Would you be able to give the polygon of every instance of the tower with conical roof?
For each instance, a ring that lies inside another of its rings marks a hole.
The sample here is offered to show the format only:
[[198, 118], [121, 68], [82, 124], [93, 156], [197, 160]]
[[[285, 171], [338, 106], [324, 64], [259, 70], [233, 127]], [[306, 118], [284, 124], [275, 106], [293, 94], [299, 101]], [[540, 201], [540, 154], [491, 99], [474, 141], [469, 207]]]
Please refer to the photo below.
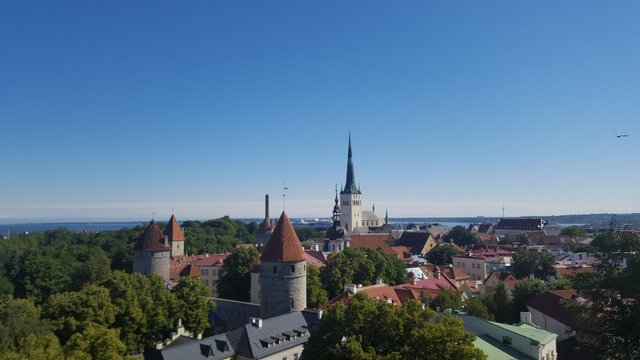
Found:
[[171, 258], [175, 259], [184, 256], [185, 237], [181, 228], [174, 214], [173, 213], [164, 231], [164, 235], [168, 240], [169, 245], [171, 249]]
[[266, 245], [274, 229], [274, 224], [269, 217], [269, 196], [267, 193], [265, 196], [265, 217], [261, 224], [260, 224], [256, 234], [256, 243], [258, 247], [262, 247]]
[[168, 243], [168, 238], [166, 238], [157, 223], [152, 219], [134, 247], [133, 262], [133, 272], [149, 275], [154, 273], [160, 276], [168, 282], [170, 278], [170, 261], [171, 249]]
[[327, 230], [325, 234], [324, 244], [323, 251], [328, 252], [334, 253], [339, 252], [343, 250], [347, 247], [349, 243], [349, 239], [345, 237], [346, 233], [340, 222], [341, 220], [341, 212], [338, 199], [337, 188], [334, 202], [335, 202], [333, 210], [332, 224]]
[[347, 232], [351, 232], [356, 228], [362, 226], [362, 215], [361, 204], [362, 206], [361, 192], [358, 186], [356, 186], [354, 168], [352, 158], [351, 136], [349, 135], [348, 155], [346, 181], [344, 186], [340, 193], [341, 211], [340, 221], [342, 226]]
[[306, 257], [301, 244], [287, 215], [283, 212], [279, 219], [273, 232], [261, 255], [260, 283], [261, 299], [261, 317], [268, 318], [288, 313], [294, 311], [301, 311], [306, 308]]

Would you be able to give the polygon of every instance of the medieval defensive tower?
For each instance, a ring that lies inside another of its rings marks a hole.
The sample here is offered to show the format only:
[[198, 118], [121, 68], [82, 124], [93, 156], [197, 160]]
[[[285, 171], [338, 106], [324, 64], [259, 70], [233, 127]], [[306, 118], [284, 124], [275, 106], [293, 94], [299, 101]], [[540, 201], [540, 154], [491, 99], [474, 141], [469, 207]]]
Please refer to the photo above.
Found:
[[261, 317], [268, 318], [288, 313], [294, 311], [300, 311], [306, 308], [306, 258], [301, 244], [287, 215], [283, 212], [279, 219], [273, 232], [261, 256], [260, 282], [261, 296]]
[[168, 243], [168, 238], [164, 236], [158, 224], [153, 219], [151, 221], [134, 247], [133, 262], [133, 272], [149, 275], [154, 273], [160, 276], [168, 282], [170, 278], [170, 263], [171, 249]]

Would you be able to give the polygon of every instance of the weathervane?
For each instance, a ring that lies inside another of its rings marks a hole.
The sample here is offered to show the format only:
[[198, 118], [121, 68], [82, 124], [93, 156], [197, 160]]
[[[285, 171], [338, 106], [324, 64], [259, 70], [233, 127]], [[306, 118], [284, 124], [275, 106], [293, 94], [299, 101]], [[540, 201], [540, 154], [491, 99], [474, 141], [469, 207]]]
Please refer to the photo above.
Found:
[[287, 187], [285, 182], [283, 181], [283, 212], [285, 211], [286, 207], [286, 199], [285, 201], [286, 195], [286, 190], [288, 190], [288, 187]]

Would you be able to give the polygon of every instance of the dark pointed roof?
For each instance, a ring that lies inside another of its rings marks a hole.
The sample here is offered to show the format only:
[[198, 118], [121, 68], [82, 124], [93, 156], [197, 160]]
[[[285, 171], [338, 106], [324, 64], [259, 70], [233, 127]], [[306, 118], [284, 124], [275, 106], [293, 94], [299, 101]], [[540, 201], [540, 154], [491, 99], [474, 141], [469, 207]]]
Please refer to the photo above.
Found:
[[348, 156], [347, 169], [346, 182], [343, 189], [342, 188], [341, 194], [359, 194], [361, 193], [357, 186], [356, 187], [354, 169], [352, 159], [351, 137], [349, 136]]
[[158, 224], [152, 219], [147, 227], [134, 247], [134, 251], [148, 251], [153, 252], [166, 251], [170, 251], [169, 247], [164, 245], [164, 236]]
[[337, 188], [336, 190], [336, 194], [334, 202], [335, 202], [333, 210], [332, 224], [325, 233], [325, 238], [332, 240], [341, 239], [339, 238], [344, 238], [345, 234], [344, 228], [340, 225], [340, 218], [341, 214], [339, 204], [337, 193]]
[[282, 262], [305, 261], [306, 259], [302, 246], [290, 221], [287, 215], [283, 212], [261, 256], [261, 261], [274, 262]]
[[169, 241], [184, 241], [185, 239], [183, 232], [181, 228], [176, 219], [175, 215], [172, 214], [172, 215], [165, 229], [164, 234], [166, 236], [168, 236]]

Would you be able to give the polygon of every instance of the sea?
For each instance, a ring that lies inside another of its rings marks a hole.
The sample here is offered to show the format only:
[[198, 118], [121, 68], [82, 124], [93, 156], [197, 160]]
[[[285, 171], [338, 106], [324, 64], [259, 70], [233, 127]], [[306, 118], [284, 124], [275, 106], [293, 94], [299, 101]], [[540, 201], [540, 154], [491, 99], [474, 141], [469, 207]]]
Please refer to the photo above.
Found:
[[[60, 228], [65, 228], [71, 231], [80, 232], [91, 232], [112, 231], [124, 228], [133, 228], [137, 226], [146, 226], [148, 222], [138, 221], [133, 221], [129, 222], [64, 222], [30, 223], [0, 224], [0, 238], [13, 234], [42, 232], [53, 230]], [[432, 218], [390, 218], [390, 223], [406, 225], [410, 224], [423, 225], [436, 223], [447, 226], [451, 228], [458, 225], [467, 227], [470, 222], [442, 221], [436, 221]], [[258, 222], [263, 219], [237, 219], [246, 222], [256, 221]], [[295, 226], [304, 226], [304, 222], [296, 222], [297, 219], [292, 219]], [[326, 228], [328, 225], [326, 221], [322, 221], [316, 225]]]
[[0, 224], [0, 236], [7, 236], [11, 234], [26, 233], [32, 233], [53, 230], [60, 228], [65, 228], [71, 231], [80, 232], [96, 232], [118, 230], [124, 228], [133, 228], [137, 226], [145, 226], [146, 222], [136, 222], [65, 222], [43, 223], [29, 223], [7, 224]]

